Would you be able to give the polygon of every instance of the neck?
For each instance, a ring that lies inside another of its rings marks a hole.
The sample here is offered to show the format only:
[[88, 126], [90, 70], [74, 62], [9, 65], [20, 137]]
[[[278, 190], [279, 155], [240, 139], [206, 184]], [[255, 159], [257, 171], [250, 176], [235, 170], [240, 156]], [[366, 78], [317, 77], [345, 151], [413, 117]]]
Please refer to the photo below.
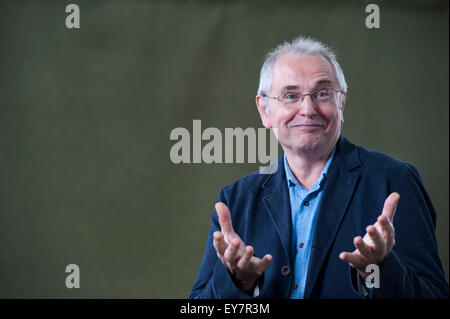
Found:
[[321, 153], [295, 153], [290, 150], [286, 149], [285, 152], [288, 163], [291, 171], [296, 178], [298, 182], [308, 190], [313, 186], [320, 176], [334, 147], [332, 144], [331, 148]]

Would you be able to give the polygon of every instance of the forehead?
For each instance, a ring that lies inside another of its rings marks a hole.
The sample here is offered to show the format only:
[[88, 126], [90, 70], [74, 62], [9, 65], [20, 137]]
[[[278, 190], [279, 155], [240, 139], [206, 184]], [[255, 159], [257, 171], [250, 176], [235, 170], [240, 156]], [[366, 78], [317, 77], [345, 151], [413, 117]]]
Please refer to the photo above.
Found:
[[337, 82], [334, 72], [333, 66], [331, 64], [327, 59], [322, 56], [301, 56], [285, 55], [280, 57], [279, 57], [273, 66], [272, 73], [272, 89], [281, 89], [286, 86], [297, 86], [301, 88], [306, 88], [315, 84], [316, 82], [328, 79], [333, 84]]

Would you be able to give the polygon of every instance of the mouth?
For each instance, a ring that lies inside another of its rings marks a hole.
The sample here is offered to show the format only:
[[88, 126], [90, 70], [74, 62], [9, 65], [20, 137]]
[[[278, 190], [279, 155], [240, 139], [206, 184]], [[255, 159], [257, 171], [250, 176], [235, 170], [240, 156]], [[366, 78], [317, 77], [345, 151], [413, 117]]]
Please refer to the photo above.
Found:
[[296, 128], [308, 130], [320, 128], [324, 127], [323, 126], [319, 124], [299, 124], [290, 126], [292, 128]]

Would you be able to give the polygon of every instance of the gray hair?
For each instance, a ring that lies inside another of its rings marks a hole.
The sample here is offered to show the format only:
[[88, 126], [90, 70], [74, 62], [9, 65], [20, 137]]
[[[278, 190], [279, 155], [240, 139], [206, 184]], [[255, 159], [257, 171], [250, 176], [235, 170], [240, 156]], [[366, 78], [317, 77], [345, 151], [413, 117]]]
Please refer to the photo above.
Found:
[[279, 45], [267, 54], [260, 72], [260, 80], [257, 94], [261, 96], [265, 96], [269, 94], [272, 83], [272, 69], [275, 62], [279, 57], [284, 55], [307, 56], [322, 56], [328, 60], [333, 66], [340, 90], [347, 92], [347, 84], [342, 69], [337, 61], [336, 56], [332, 49], [321, 42], [308, 37], [300, 36], [290, 42], [285, 42]]

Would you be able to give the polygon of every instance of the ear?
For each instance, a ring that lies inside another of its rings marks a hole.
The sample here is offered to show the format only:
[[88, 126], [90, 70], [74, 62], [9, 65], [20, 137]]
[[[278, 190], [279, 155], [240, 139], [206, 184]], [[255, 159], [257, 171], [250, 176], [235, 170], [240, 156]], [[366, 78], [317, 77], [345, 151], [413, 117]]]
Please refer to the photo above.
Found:
[[342, 95], [341, 102], [339, 106], [340, 106], [341, 116], [341, 123], [345, 122], [344, 121], [344, 114], [343, 114], [345, 106], [346, 100], [347, 92], [343, 92]]
[[262, 96], [258, 95], [256, 97], [256, 102], [257, 108], [261, 118], [263, 126], [268, 129], [272, 128], [272, 126], [270, 122], [269, 113], [269, 107], [268, 105], [264, 105], [263, 98]]

